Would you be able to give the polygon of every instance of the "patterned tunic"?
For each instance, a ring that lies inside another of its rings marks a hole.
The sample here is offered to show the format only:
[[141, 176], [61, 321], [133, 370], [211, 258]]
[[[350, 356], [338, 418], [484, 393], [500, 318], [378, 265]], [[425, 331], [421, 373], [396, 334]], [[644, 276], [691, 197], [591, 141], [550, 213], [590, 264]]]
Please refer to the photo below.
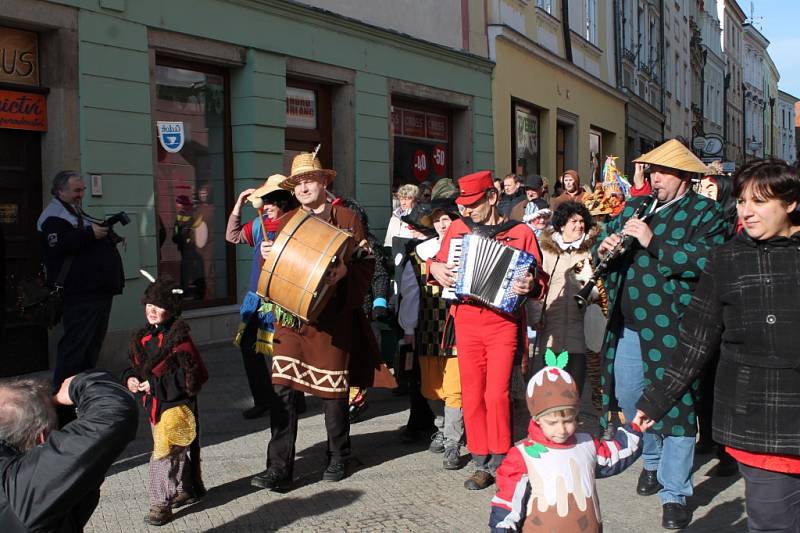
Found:
[[441, 286], [427, 284], [427, 263], [419, 257], [415, 250], [409, 259], [412, 268], [420, 286], [420, 294], [419, 317], [416, 330], [418, 354], [424, 356], [443, 356], [450, 357], [455, 355], [454, 338], [444, 339], [444, 346], [442, 337], [445, 332], [445, 327], [451, 302], [441, 297]]
[[[603, 388], [603, 411], [607, 414], [614, 389], [614, 359], [619, 336], [624, 327], [637, 331], [641, 342], [645, 386], [662, 380], [676, 350], [679, 324], [712, 247], [722, 244], [725, 240], [726, 224], [718, 204], [689, 190], [683, 198], [653, 214], [647, 221], [654, 235], [646, 250], [634, 242], [632, 250], [612, 263], [607, 285], [611, 314], [605, 341], [601, 383]], [[676, 436], [690, 436], [696, 434], [696, 417], [694, 409], [698, 385], [696, 380], [690, 388], [652, 429], [654, 433]], [[619, 232], [638, 206], [649, 198], [637, 197], [629, 200], [621, 215], [609, 223], [604, 234], [597, 237], [600, 244], [608, 234]], [[607, 424], [607, 416], [602, 416], [601, 424]]]

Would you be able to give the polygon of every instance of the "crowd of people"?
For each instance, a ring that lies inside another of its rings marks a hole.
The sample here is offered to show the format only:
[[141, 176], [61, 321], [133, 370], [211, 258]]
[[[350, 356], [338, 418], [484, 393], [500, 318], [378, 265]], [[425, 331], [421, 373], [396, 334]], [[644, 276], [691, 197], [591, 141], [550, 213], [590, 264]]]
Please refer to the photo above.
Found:
[[[753, 161], [729, 176], [702, 163], [680, 140], [671, 140], [636, 159], [633, 183], [628, 183], [609, 158], [602, 182], [582, 184], [578, 172], [568, 169], [553, 183], [540, 175], [494, 177], [488, 170], [430, 184], [401, 184], [383, 242], [371, 232], [366, 212], [354, 200], [332, 194], [336, 171], [322, 167], [314, 152], [297, 155], [288, 176], [271, 175], [261, 187], [241, 191], [228, 218], [226, 240], [252, 248], [251, 273], [235, 333], [253, 402], [243, 418], [271, 417], [264, 470], [250, 479], [254, 487], [283, 493], [292, 489], [298, 422], [307, 394], [321, 399], [327, 436], [324, 481], [339, 482], [350, 474], [350, 424], [362, 421], [369, 387], [387, 387], [409, 398], [409, 419], [396, 436], [402, 442], [426, 442], [448, 471], [473, 466], [465, 490], [497, 489], [486, 505], [491, 531], [602, 531], [595, 479], [616, 474], [643, 458], [635, 492], [644, 497], [659, 494], [665, 530], [689, 526], [694, 456], [701, 446], [717, 448], [717, 475], [743, 475], [749, 531], [800, 532], [800, 359], [795, 354], [800, 246], [800, 176], [797, 169], [775, 159]], [[131, 338], [129, 367], [119, 379], [94, 370], [113, 298], [122, 288], [121, 265], [108, 229], [85, 219], [79, 206], [85, 187], [79, 173], [61, 172], [53, 180], [53, 200], [38, 222], [52, 284], [63, 288], [65, 306], [82, 318], [64, 316], [65, 334], [59, 345], [52, 397], [44, 386], [25, 379], [0, 384], [0, 522], [7, 531], [79, 531], [92, 514], [106, 470], [136, 433], [138, 403], [152, 428], [153, 450], [149, 466], [150, 525], [168, 524], [174, 508], [194, 503], [206, 494], [200, 467], [200, 415], [196, 399], [209, 375], [180, 312], [185, 289], [179, 280], [151, 276], [143, 298], [145, 325]], [[281, 303], [265, 297], [261, 278], [279, 235], [301, 213], [347, 232], [349, 243], [321, 279], [328, 298], [307, 321]], [[91, 260], [104, 267], [89, 281], [80, 265]], [[242, 208], [250, 203], [258, 215], [242, 223]], [[586, 395], [598, 413], [584, 413]], [[521, 424], [515, 406], [528, 412]]]

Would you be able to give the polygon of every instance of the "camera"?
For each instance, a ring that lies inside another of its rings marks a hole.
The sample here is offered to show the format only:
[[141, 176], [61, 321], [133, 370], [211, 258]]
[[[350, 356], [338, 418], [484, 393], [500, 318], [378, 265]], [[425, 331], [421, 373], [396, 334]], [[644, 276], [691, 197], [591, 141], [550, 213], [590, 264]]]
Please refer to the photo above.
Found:
[[124, 226], [130, 223], [130, 218], [123, 210], [108, 217], [101, 225], [105, 227], [111, 227], [115, 224], [119, 222]]
[[113, 214], [104, 220], [100, 225], [109, 228], [109, 232], [108, 237], [115, 245], [125, 240], [113, 231], [113, 224], [119, 223], [124, 226], [130, 223], [130, 217], [123, 211]]

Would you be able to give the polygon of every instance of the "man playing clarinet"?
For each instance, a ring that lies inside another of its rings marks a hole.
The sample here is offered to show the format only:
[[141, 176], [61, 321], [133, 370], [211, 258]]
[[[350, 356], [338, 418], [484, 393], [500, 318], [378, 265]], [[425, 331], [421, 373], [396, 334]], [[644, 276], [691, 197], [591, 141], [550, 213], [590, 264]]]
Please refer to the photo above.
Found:
[[[455, 322], [456, 344], [462, 389], [462, 401], [468, 448], [477, 467], [475, 472], [465, 483], [465, 488], [472, 490], [485, 489], [493, 483], [495, 473], [511, 445], [511, 424], [509, 390], [512, 367], [521, 338], [523, 316], [510, 316], [476, 303], [462, 302], [451, 306], [451, 317]], [[463, 218], [453, 222], [444, 237], [438, 253], [428, 261], [429, 281], [434, 281], [444, 287], [453, 287], [456, 280], [456, 269], [448, 261], [451, 241], [472, 233], [495, 239], [504, 244], [527, 252], [534, 256], [537, 264], [541, 265], [541, 253], [533, 230], [525, 224], [514, 221], [506, 221], [497, 211], [498, 191], [494, 188], [491, 171], [483, 171], [463, 176], [459, 181], [459, 196], [455, 202], [463, 207]], [[545, 283], [540, 274], [529, 272], [523, 278], [515, 280], [513, 290], [518, 295], [529, 294], [536, 297], [542, 296]]]
[[[691, 188], [692, 176], [707, 173], [707, 167], [677, 140], [672, 139], [633, 161], [650, 165], [651, 181], [656, 197], [635, 197], [628, 202], [621, 215], [610, 222], [605, 234], [598, 237], [598, 255], [602, 257], [616, 247], [625, 236], [631, 241], [626, 250], [610, 263], [607, 284], [609, 299], [609, 322], [604, 347], [601, 383], [604, 391], [601, 424], [606, 425], [612, 391], [627, 421], [631, 421], [636, 413], [635, 405], [645, 385], [660, 381], [669, 365], [676, 347], [679, 324], [711, 247], [724, 243], [725, 220], [716, 203], [696, 194]], [[638, 480], [637, 493], [643, 496], [659, 493], [663, 508], [662, 526], [667, 529], [681, 529], [691, 522], [685, 499], [692, 494], [692, 470], [696, 429], [694, 408], [696, 383], [644, 437], [643, 448], [644, 467]], [[641, 219], [632, 217], [643, 201], [652, 203]]]

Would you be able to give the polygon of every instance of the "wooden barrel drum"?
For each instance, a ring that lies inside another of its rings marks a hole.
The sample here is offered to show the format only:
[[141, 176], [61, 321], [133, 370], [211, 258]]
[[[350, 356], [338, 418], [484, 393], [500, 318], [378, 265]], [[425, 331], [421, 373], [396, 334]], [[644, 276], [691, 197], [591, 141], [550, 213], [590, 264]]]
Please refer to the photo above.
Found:
[[299, 209], [287, 222], [276, 238], [271, 249], [264, 262], [257, 287], [257, 294], [274, 302], [306, 322], [314, 322], [334, 291], [323, 281], [330, 267], [349, 252], [352, 241], [350, 233], [342, 230]]

